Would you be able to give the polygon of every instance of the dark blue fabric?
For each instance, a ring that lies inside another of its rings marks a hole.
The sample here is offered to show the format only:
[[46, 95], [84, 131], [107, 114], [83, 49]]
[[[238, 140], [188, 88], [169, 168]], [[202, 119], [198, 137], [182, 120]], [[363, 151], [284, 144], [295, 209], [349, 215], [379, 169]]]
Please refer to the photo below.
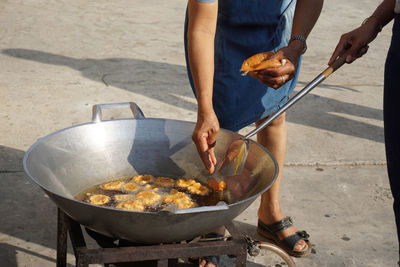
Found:
[[385, 143], [388, 173], [391, 189], [394, 200], [394, 211], [397, 228], [397, 234], [400, 248], [400, 125], [399, 116], [400, 112], [399, 108], [400, 92], [400, 16], [398, 13], [394, 20], [392, 40], [386, 60], [384, 83], [384, 125]]
[[[271, 51], [275, 52], [279, 49], [287, 45], [291, 34], [292, 21], [296, 4], [296, 0], [251, 0], [220, 0], [215, 40], [215, 67], [213, 93], [213, 105], [221, 127], [229, 130], [236, 131], [275, 112], [280, 106], [287, 102], [289, 96], [297, 82], [301, 59], [299, 62], [295, 78], [291, 80], [277, 90], [268, 87], [249, 75], [242, 77], [239, 71], [244, 60], [249, 57], [260, 52]], [[185, 51], [189, 80], [194, 92], [195, 91], [187, 55], [187, 19], [186, 15], [185, 30]]]

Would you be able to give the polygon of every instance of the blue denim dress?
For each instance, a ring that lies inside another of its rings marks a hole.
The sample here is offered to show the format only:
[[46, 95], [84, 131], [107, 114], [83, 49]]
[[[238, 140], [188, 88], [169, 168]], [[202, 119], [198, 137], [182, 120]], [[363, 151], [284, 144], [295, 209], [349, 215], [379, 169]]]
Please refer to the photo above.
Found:
[[[268, 87], [249, 75], [241, 76], [240, 69], [244, 60], [253, 55], [261, 52], [270, 51], [274, 52], [287, 45], [290, 38], [296, 0], [219, 0], [217, 26], [215, 40], [215, 68], [213, 90], [213, 106], [220, 123], [220, 127], [233, 131], [237, 131], [244, 127], [277, 111], [279, 107], [287, 102], [289, 95], [296, 85], [300, 66], [300, 59], [295, 77], [277, 90]], [[192, 88], [195, 92], [187, 54], [187, 33], [188, 17], [186, 14], [185, 29], [185, 51], [189, 80]]]

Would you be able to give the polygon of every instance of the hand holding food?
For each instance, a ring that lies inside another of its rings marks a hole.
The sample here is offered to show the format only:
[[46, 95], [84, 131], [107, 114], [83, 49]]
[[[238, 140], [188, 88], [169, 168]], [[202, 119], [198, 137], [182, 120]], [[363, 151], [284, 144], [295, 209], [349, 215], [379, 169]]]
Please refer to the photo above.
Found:
[[246, 73], [262, 70], [268, 68], [277, 68], [282, 66], [282, 62], [276, 59], [270, 59], [273, 54], [274, 56], [274, 53], [270, 52], [263, 52], [254, 55], [245, 60], [244, 61], [243, 63], [240, 71], [243, 71], [242, 76], [244, 76], [248, 74]]
[[249, 58], [245, 60], [240, 71], [244, 71], [244, 75], [249, 73], [255, 78], [266, 85], [272, 88], [277, 89], [283, 85], [289, 80], [293, 78], [296, 72], [296, 68], [301, 52], [295, 47], [290, 45], [282, 48], [275, 53], [269, 52], [265, 52], [254, 55]]

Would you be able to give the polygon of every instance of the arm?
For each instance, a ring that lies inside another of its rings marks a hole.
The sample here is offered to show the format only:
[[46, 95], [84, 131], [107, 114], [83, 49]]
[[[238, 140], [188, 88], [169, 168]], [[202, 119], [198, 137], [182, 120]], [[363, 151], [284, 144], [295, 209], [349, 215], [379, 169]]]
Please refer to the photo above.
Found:
[[194, 0], [189, 0], [188, 7], [189, 16], [188, 29], [188, 52], [189, 62], [195, 87], [198, 104], [198, 111], [197, 122], [192, 137], [201, 158], [210, 173], [214, 172], [214, 167], [216, 163], [216, 158], [214, 152], [214, 147], [219, 129], [219, 124], [212, 105], [214, 67], [214, 41], [216, 26], [218, 6], [218, 2], [210, 3], [201, 3]]
[[328, 64], [332, 64], [337, 57], [342, 55], [346, 53], [348, 54], [346, 58], [347, 64], [352, 62], [366, 53], [368, 48], [368, 44], [374, 40], [383, 27], [387, 24], [394, 18], [394, 14], [395, 0], [384, 0], [377, 8], [372, 15], [363, 22], [361, 26], [347, 33], [342, 35], [340, 40], [334, 51], [330, 60]]
[[[294, 40], [289, 43], [289, 45], [277, 51], [277, 53], [272, 57], [280, 60], [287, 59], [287, 63], [282, 67], [275, 69], [271, 68], [261, 72], [259, 72], [258, 78], [267, 85], [276, 89], [283, 85], [282, 80], [282, 75], [286, 81], [293, 78], [295, 74], [297, 64], [304, 47], [303, 41]], [[315, 24], [321, 12], [323, 4], [323, 0], [297, 0], [293, 23], [291, 36], [299, 35], [307, 38]]]

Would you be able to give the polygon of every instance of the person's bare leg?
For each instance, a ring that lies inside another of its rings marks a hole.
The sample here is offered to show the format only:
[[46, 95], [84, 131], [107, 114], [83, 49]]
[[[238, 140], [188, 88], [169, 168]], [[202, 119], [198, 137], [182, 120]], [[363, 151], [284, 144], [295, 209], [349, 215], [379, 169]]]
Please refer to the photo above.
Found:
[[[284, 218], [280, 206], [279, 194], [280, 192], [280, 186], [286, 150], [287, 139], [286, 122], [285, 113], [284, 113], [273, 121], [270, 125], [258, 133], [257, 138], [258, 143], [259, 143], [265, 147], [273, 154], [277, 161], [279, 168], [279, 173], [275, 182], [268, 191], [263, 194], [262, 193], [260, 206], [258, 212], [258, 216], [261, 221], [267, 225], [281, 220]], [[297, 229], [292, 226], [277, 233], [279, 238], [282, 239], [296, 233]], [[293, 249], [297, 251], [302, 251], [306, 249], [307, 245], [304, 240], [300, 240]], [[263, 120], [256, 122], [257, 126], [261, 124]]]

